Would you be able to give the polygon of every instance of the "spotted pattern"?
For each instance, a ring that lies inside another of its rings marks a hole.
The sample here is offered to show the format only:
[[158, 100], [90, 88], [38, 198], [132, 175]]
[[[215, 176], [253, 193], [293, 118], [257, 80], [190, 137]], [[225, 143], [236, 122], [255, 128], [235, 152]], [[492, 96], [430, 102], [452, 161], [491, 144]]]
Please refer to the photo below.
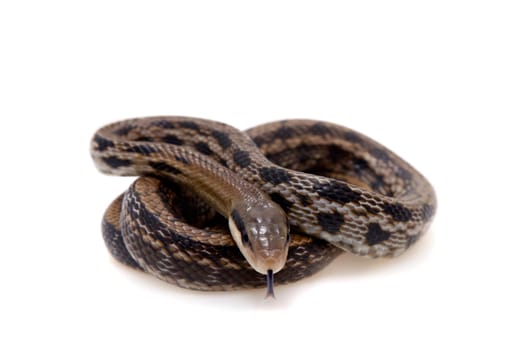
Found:
[[133, 163], [129, 160], [120, 158], [115, 156], [111, 156], [107, 157], [101, 158], [104, 163], [112, 168], [117, 168], [129, 166]]
[[164, 129], [172, 129], [176, 128], [176, 124], [175, 123], [168, 120], [162, 119], [161, 119], [153, 122], [152, 125]]
[[179, 127], [183, 129], [187, 129], [197, 131], [201, 130], [200, 129], [199, 125], [195, 122], [188, 120], [184, 120], [186, 121], [182, 121], [179, 123]]
[[349, 188], [349, 186], [343, 183], [334, 180], [327, 183], [319, 183], [313, 186], [313, 190], [323, 197], [341, 204], [358, 201], [362, 197], [359, 193]]
[[327, 213], [321, 212], [317, 214], [317, 219], [320, 226], [327, 232], [333, 234], [337, 233], [344, 222], [344, 218], [341, 214], [336, 212], [334, 213]]
[[97, 150], [100, 151], [104, 151], [110, 148], [114, 147], [114, 143], [111, 141], [97, 135], [94, 136], [94, 141], [97, 146], [96, 147]]
[[262, 179], [274, 185], [277, 185], [286, 182], [290, 181], [290, 176], [288, 172], [284, 169], [275, 167], [262, 167], [264, 168], [260, 168], [259, 173]]
[[221, 147], [222, 149], [226, 149], [229, 148], [232, 142], [230, 138], [227, 133], [221, 132], [222, 131], [213, 130], [211, 133], [211, 134], [215, 139]]
[[370, 223], [368, 226], [368, 230], [366, 236], [366, 241], [368, 245], [372, 246], [380, 243], [385, 241], [390, 237], [390, 233], [382, 229], [379, 224], [375, 223]]
[[251, 163], [251, 159], [249, 153], [249, 152], [242, 150], [235, 150], [233, 154], [233, 160], [235, 164], [242, 168], [244, 168], [248, 167]]
[[407, 222], [411, 220], [412, 218], [412, 214], [410, 210], [402, 205], [398, 203], [385, 203], [383, 206], [383, 211], [387, 214], [391, 216], [393, 220], [400, 222]]
[[343, 137], [345, 140], [350, 142], [353, 143], [359, 144], [363, 143], [362, 137], [357, 134], [356, 132], [352, 131], [346, 131], [348, 132], [344, 132]]
[[[170, 186], [143, 188], [143, 182], [172, 181], [183, 184], [207, 174], [217, 172], [223, 181], [237, 176], [226, 188], [210, 179], [206, 186], [230, 192], [229, 186], [242, 186], [246, 200], [260, 200], [250, 192], [252, 187], [261, 189], [288, 214], [290, 224], [298, 234], [292, 234], [290, 257], [286, 268], [275, 276], [282, 283], [293, 281], [315, 272], [343, 250], [370, 257], [390, 257], [399, 255], [420, 239], [435, 215], [437, 204], [434, 191], [426, 179], [409, 165], [388, 149], [358, 132], [333, 124], [315, 121], [293, 120], [265, 124], [242, 133], [224, 124], [194, 118], [170, 117], [135, 119], [112, 124], [99, 130], [93, 138], [91, 152], [97, 166], [106, 173], [143, 176], [112, 208], [113, 215], [106, 214], [104, 224], [104, 239], [112, 255], [125, 264], [147, 271], [166, 281], [188, 288], [207, 290], [226, 290], [264, 285], [264, 279], [253, 271], [238, 252], [226, 230], [225, 221], [205, 203], [193, 197], [191, 191], [183, 188], [167, 201], [162, 194], [173, 190], [159, 190]], [[236, 226], [242, 231], [245, 219], [237, 213], [231, 213]], [[215, 225], [220, 226], [224, 236], [215, 239]], [[212, 230], [206, 233], [193, 233], [197, 229]], [[164, 180], [143, 177], [147, 175], [158, 176]], [[160, 202], [153, 200], [157, 192]], [[185, 204], [177, 210], [178, 203]]]
[[209, 147], [207, 143], [203, 142], [197, 142], [195, 145], [195, 149], [199, 152], [205, 155], [209, 155], [213, 153], [211, 149]]
[[184, 145], [184, 142], [179, 138], [175, 135], [168, 134], [161, 140], [166, 143], [176, 145]]
[[323, 136], [329, 134], [330, 134], [330, 128], [326, 125], [322, 123], [315, 123], [311, 128], [311, 133], [314, 135], [319, 135]]
[[118, 128], [112, 133], [115, 135], [120, 136], [124, 136], [130, 134], [128, 133], [134, 129], [132, 125], [125, 125], [123, 126]]

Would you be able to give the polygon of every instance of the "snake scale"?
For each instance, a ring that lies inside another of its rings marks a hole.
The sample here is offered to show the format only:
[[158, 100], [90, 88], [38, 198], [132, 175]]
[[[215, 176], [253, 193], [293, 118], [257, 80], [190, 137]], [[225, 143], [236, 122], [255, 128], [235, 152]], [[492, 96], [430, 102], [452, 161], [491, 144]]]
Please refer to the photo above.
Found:
[[429, 227], [436, 210], [436, 196], [431, 184], [415, 169], [387, 148], [366, 136], [343, 126], [314, 120], [284, 120], [260, 125], [243, 132], [223, 123], [203, 119], [183, 117], [146, 117], [115, 122], [99, 129], [91, 140], [91, 154], [98, 169], [104, 173], [125, 176], [140, 176], [126, 192], [115, 200], [105, 212], [102, 227], [104, 240], [110, 252], [118, 261], [185, 288], [201, 290], [230, 290], [266, 286], [271, 278], [278, 284], [296, 281], [319, 271], [343, 251], [374, 258], [398, 256], [415, 243]]

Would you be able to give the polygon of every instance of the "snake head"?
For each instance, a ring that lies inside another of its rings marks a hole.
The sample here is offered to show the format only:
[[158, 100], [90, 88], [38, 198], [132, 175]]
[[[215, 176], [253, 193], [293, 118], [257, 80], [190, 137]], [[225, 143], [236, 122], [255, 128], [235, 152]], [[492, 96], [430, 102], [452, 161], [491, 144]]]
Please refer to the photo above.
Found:
[[290, 237], [288, 220], [284, 211], [276, 204], [270, 201], [256, 204], [243, 202], [234, 205], [229, 218], [229, 227], [233, 237], [241, 252], [253, 268], [258, 272], [262, 274], [266, 274], [271, 270], [274, 274], [283, 268], [287, 259], [288, 248], [290, 241]]

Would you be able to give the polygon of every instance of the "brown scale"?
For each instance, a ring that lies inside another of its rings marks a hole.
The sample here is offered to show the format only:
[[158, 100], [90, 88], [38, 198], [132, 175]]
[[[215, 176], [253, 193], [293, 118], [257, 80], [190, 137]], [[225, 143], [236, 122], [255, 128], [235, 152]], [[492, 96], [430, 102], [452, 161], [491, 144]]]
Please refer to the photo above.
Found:
[[[223, 217], [228, 215], [227, 207], [236, 198], [257, 198], [257, 189], [250, 195], [251, 185], [261, 186], [286, 210], [294, 226], [290, 250], [285, 268], [274, 276], [277, 284], [295, 281], [319, 270], [340, 253], [340, 249], [318, 238], [328, 239], [341, 235], [352, 241], [345, 243], [337, 239], [334, 244], [353, 253], [370, 257], [398, 255], [415, 243], [433, 218], [436, 208], [435, 193], [426, 179], [407, 163], [383, 146], [361, 134], [334, 124], [314, 121], [294, 120], [265, 124], [245, 131], [254, 141], [225, 124], [194, 118], [170, 117], [133, 119], [112, 124], [99, 130], [92, 140], [92, 155], [100, 171], [122, 175], [155, 175], [163, 179], [141, 178], [129, 189], [124, 198], [116, 200], [106, 212], [103, 225], [104, 240], [113, 256], [123, 263], [146, 270], [160, 278], [187, 288], [206, 290], [238, 289], [265, 285], [264, 276], [253, 271], [234, 244]], [[345, 211], [356, 220], [349, 221], [340, 213], [347, 203], [353, 204]], [[322, 209], [317, 203], [331, 202], [334, 207]], [[183, 184], [186, 188], [171, 184], [166, 179]], [[243, 181], [248, 181], [252, 184], [244, 188]], [[196, 191], [203, 200], [194, 197]], [[315, 237], [306, 237], [304, 232]]]

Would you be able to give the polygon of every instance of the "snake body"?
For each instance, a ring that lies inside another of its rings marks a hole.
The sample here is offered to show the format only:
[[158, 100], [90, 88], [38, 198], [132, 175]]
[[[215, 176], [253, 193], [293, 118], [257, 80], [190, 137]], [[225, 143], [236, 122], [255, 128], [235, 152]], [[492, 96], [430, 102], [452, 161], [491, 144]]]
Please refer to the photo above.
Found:
[[276, 283], [286, 283], [298, 280], [319, 271], [343, 251], [374, 258], [398, 256], [415, 243], [429, 227], [437, 207], [435, 192], [427, 179], [410, 165], [384, 146], [358, 132], [336, 124], [312, 120], [285, 120], [261, 125], [243, 132], [223, 123], [203, 119], [182, 117], [150, 117], [120, 121], [103, 127], [96, 132], [91, 143], [91, 153], [98, 169], [105, 173], [129, 176], [140, 176], [125, 193], [115, 200], [106, 211], [103, 221], [103, 236], [109, 250], [116, 259], [128, 265], [148, 272], [166, 281], [186, 288], [202, 290], [227, 290], [265, 286], [265, 277], [250, 266], [230, 233], [226, 220], [233, 204], [242, 201], [256, 203], [268, 197], [283, 209], [292, 232], [284, 267], [275, 275]]

